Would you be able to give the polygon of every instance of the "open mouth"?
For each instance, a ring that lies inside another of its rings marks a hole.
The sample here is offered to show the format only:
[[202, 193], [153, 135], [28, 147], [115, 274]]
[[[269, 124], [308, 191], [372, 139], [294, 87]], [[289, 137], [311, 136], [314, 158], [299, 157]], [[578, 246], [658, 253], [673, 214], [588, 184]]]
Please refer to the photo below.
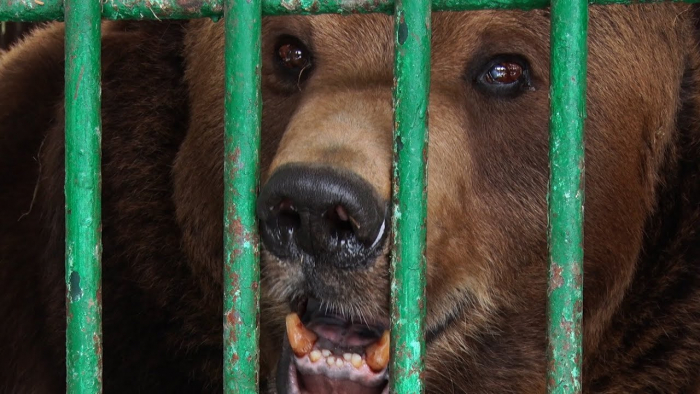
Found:
[[389, 333], [385, 325], [373, 322], [356, 322], [353, 318], [322, 310], [319, 300], [311, 299], [306, 302], [304, 313], [290, 313], [286, 318], [287, 338], [291, 352], [285, 352], [290, 360], [281, 361], [279, 365], [285, 367], [288, 361], [288, 374], [280, 376], [287, 382], [283, 386], [288, 394], [388, 394], [388, 366], [390, 355]]

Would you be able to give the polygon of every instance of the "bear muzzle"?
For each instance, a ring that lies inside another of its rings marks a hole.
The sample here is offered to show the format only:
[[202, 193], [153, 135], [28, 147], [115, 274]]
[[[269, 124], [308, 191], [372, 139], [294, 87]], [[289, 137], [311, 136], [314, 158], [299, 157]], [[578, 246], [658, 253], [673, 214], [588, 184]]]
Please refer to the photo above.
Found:
[[363, 269], [372, 264], [381, 251], [389, 231], [388, 214], [388, 204], [379, 197], [371, 185], [350, 171], [319, 164], [301, 164], [293, 163], [282, 166], [275, 171], [262, 189], [258, 201], [258, 214], [260, 221], [261, 239], [266, 249], [281, 260], [298, 261], [307, 269], [323, 266], [344, 270]]
[[367, 277], [381, 278], [386, 267], [376, 265], [379, 258], [386, 257], [386, 241], [390, 232], [389, 203], [379, 196], [371, 184], [352, 171], [323, 163], [287, 163], [277, 168], [262, 187], [257, 206], [262, 244], [267, 251], [291, 269], [303, 272], [303, 283], [294, 283], [297, 298], [290, 301], [292, 312], [286, 316], [286, 335], [278, 370], [277, 384], [279, 393], [300, 394], [308, 393], [379, 394], [388, 392], [389, 335], [387, 319], [370, 313], [352, 314], [362, 301], [357, 292], [359, 288], [368, 288], [362, 293], [383, 292], [381, 288], [370, 285]]

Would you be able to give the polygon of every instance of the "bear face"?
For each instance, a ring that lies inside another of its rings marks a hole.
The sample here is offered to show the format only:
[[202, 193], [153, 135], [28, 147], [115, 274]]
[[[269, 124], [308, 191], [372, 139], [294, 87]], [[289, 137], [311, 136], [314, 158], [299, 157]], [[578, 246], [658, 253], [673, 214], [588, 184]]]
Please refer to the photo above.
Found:
[[[386, 388], [384, 364], [368, 366], [389, 324], [389, 237], [392, 143], [393, 25], [388, 15], [266, 17], [263, 22], [263, 107], [260, 212], [262, 249], [262, 376], [268, 392], [383, 392]], [[545, 11], [484, 11], [433, 14], [428, 172], [427, 392], [528, 393], [545, 391], [548, 142], [549, 14]], [[223, 23], [199, 20], [179, 23], [106, 22], [103, 43], [103, 189], [105, 386], [114, 391], [217, 392], [221, 387], [221, 335], [223, 171]], [[605, 393], [697, 390], [700, 367], [700, 281], [697, 227], [700, 215], [697, 62], [694, 10], [688, 5], [664, 5], [591, 7], [590, 16], [586, 135], [584, 310], [584, 391]], [[39, 32], [0, 59], [0, 126], [3, 193], [0, 259], [6, 262], [0, 313], [18, 323], [0, 329], [10, 346], [2, 348], [0, 382], [11, 390], [53, 391], [62, 384], [63, 271], [62, 121], [61, 106], [62, 30], [58, 24]], [[347, 373], [314, 364], [310, 353], [292, 354], [284, 323], [290, 313], [298, 314], [304, 332], [338, 355], [357, 353], [365, 364]], [[30, 119], [21, 104], [40, 103], [49, 111]], [[18, 279], [37, 276], [42, 281], [36, 295]], [[47, 371], [40, 380], [32, 379], [28, 365]], [[18, 300], [43, 313], [28, 316]], [[56, 355], [52, 361], [40, 356], [47, 349]]]
[[[548, 127], [549, 21], [547, 12], [434, 13], [433, 18], [428, 200], [427, 379], [435, 392], [446, 391], [444, 376], [462, 376], [471, 391], [542, 392], [545, 370], [546, 214]], [[318, 336], [335, 339], [337, 357], [354, 347], [336, 338], [342, 331], [318, 320], [333, 317], [347, 331], [356, 321], [373, 323], [375, 341], [388, 326], [389, 306], [388, 246], [370, 260], [342, 267], [337, 257], [328, 257], [319, 221], [333, 205], [318, 207], [317, 195], [348, 181], [348, 172], [366, 181], [372, 190], [353, 185], [359, 194], [372, 194], [381, 208], [389, 203], [391, 184], [393, 27], [391, 17], [381, 16], [332, 16], [268, 18], [263, 24], [263, 65], [264, 105], [275, 110], [263, 111], [263, 133], [279, 142], [275, 153], [264, 151], [261, 199], [277, 198], [262, 204], [297, 204], [291, 208], [299, 223], [278, 229], [279, 217], [262, 217], [264, 295], [296, 312], [322, 307], [327, 313], [307, 312], [305, 324], [311, 324]], [[683, 8], [591, 8], [587, 134], [585, 233], [585, 350], [594, 355], [623, 298], [638, 267], [648, 218], [656, 209], [658, 180], [665, 159], [672, 154], [689, 54], [673, 43], [691, 42], [690, 27], [668, 30]], [[515, 93], [497, 91], [480, 79], [495, 67], [513, 64], [526, 69], [527, 78]], [[649, 79], [649, 69], [665, 60], [677, 65]], [[271, 332], [282, 333], [286, 308], [280, 306]], [[296, 50], [292, 73], [284, 67], [289, 46]], [[279, 390], [292, 390], [283, 372], [278, 372]], [[318, 173], [323, 168], [336, 172], [336, 182]], [[281, 240], [279, 233], [293, 230], [292, 240]], [[293, 356], [286, 350], [281, 365], [286, 367]], [[375, 231], [365, 240], [372, 241], [382, 220], [374, 220]], [[291, 190], [309, 182], [307, 193]], [[362, 227], [351, 223], [358, 238]], [[344, 375], [326, 370], [328, 376]], [[202, 29], [220, 29], [216, 24]]]

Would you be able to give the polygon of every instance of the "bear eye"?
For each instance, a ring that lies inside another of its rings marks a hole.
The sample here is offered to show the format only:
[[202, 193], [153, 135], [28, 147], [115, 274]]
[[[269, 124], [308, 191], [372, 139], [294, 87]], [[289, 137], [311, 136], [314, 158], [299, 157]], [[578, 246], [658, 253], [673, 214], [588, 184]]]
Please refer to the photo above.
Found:
[[490, 68], [485, 77], [486, 82], [490, 84], [511, 84], [517, 82], [523, 76], [524, 72], [523, 67], [517, 63], [510, 63], [506, 62], [497, 64]]
[[278, 39], [274, 54], [276, 58], [279, 72], [295, 83], [300, 83], [307, 79], [312, 67], [312, 57], [310, 51], [298, 38], [290, 36], [283, 36]]
[[514, 55], [500, 55], [491, 59], [485, 64], [477, 75], [475, 82], [478, 87], [483, 91], [491, 95], [502, 97], [514, 97], [525, 91], [534, 90], [531, 82], [529, 66], [528, 62], [520, 56]]

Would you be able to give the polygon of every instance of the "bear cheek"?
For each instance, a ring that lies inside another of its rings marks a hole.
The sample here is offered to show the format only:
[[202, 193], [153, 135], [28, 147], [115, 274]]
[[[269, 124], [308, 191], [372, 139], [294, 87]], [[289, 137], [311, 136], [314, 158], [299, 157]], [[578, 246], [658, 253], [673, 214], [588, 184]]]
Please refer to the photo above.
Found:
[[[430, 133], [428, 211], [428, 293], [434, 307], [432, 319], [439, 320], [444, 311], [434, 306], [447, 303], [449, 298], [466, 291], [480, 304], [492, 307], [497, 300], [510, 298], [525, 283], [544, 285], [544, 277], [523, 266], [531, 266], [546, 260], [546, 175], [547, 167], [546, 130], [538, 130], [537, 125], [546, 120], [546, 103], [538, 99], [533, 102], [535, 115], [516, 122], [502, 114], [490, 114], [476, 103], [466, 106], [467, 98], [438, 92], [431, 92], [431, 114], [439, 113], [440, 117], [432, 116], [430, 120]], [[504, 149], [486, 149], [514, 143], [520, 147], [506, 156]], [[515, 273], [534, 275], [526, 278], [521, 276], [520, 286]], [[543, 159], [531, 160], [533, 154], [543, 155]], [[544, 105], [544, 115], [539, 116], [539, 107]], [[479, 99], [471, 96], [468, 101]]]

